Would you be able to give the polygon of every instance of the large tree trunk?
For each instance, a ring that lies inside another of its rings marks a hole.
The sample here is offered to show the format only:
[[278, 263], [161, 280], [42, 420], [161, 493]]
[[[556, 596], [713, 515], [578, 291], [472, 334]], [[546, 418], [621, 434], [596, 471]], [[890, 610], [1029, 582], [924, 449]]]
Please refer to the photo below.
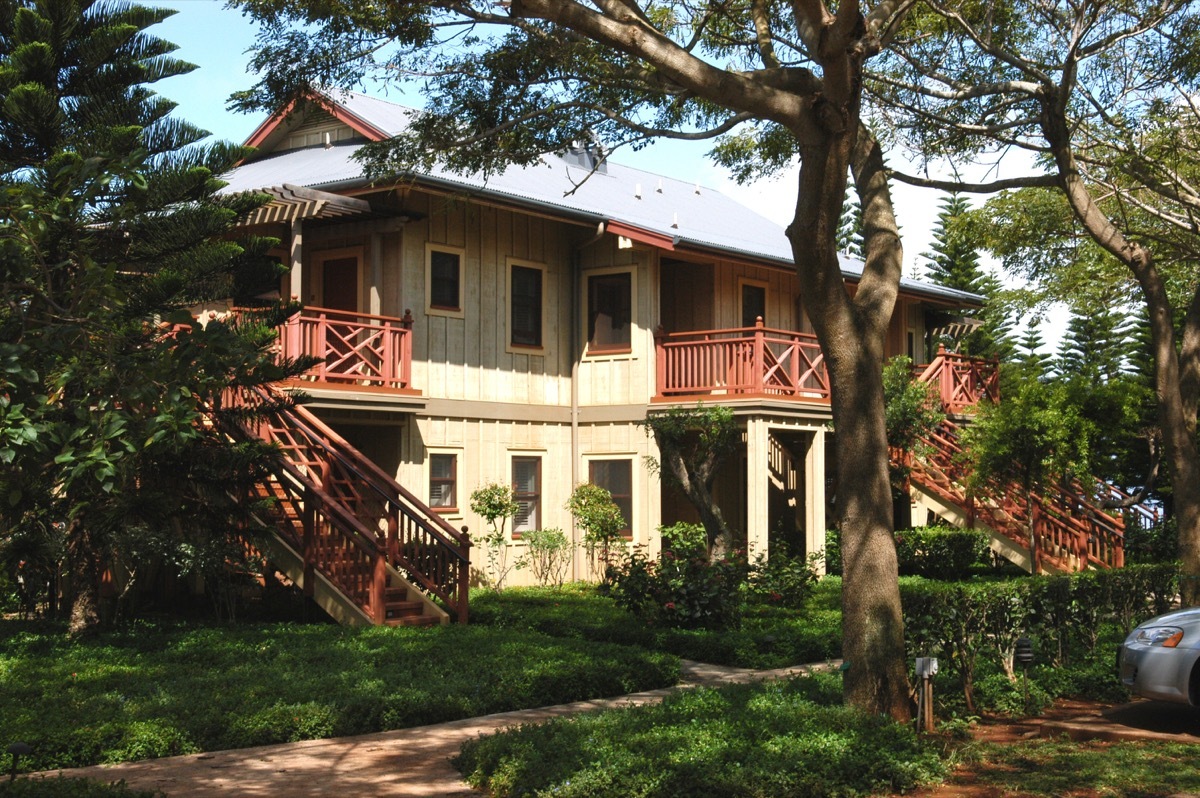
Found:
[[[838, 448], [837, 473], [839, 486], [836, 511], [842, 539], [844, 696], [848, 704], [874, 714], [887, 714], [900, 721], [910, 720], [912, 711], [904, 652], [904, 636], [894, 536], [882, 376], [885, 337], [895, 303], [902, 261], [902, 253], [879, 145], [865, 128], [843, 131], [803, 150], [796, 217], [788, 230], [796, 260], [804, 304], [826, 357], [831, 381], [831, 403]], [[863, 214], [866, 266], [853, 301], [847, 293], [834, 243], [848, 167], [851, 159]]]

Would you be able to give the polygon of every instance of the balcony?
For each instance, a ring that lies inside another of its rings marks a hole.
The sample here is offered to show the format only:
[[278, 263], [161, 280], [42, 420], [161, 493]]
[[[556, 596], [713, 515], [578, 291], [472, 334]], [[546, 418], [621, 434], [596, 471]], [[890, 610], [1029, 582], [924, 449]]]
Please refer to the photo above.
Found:
[[661, 331], [656, 336], [657, 402], [710, 398], [714, 397], [782, 399], [829, 404], [829, 382], [822, 352], [814, 335], [763, 327], [761, 320], [754, 327], [667, 334]]
[[319, 362], [291, 384], [306, 390], [328, 389], [366, 393], [382, 393], [420, 395], [412, 386], [412, 315], [407, 311], [403, 319], [315, 307], [307, 307], [287, 321], [280, 329], [279, 343], [280, 353], [283, 358], [315, 357]]
[[[761, 321], [753, 327], [676, 333], [659, 332], [655, 335], [657, 383], [655, 402], [720, 401], [753, 399], [793, 401], [827, 405], [830, 400], [829, 379], [822, 351], [814, 335], [764, 327]], [[944, 408], [951, 414], [962, 413], [984, 398], [994, 401], [1000, 399], [996, 362], [971, 358], [940, 349], [932, 363], [913, 368], [919, 380], [937, 385]]]

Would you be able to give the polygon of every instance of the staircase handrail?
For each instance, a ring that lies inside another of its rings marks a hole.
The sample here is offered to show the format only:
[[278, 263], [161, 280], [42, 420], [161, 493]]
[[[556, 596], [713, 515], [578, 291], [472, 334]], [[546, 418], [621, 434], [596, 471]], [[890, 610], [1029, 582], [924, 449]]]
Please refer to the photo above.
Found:
[[[304, 408], [295, 405], [276, 408], [272, 413], [303, 437], [303, 445], [317, 449], [337, 461], [346, 473], [356, 478], [355, 484], [369, 486], [381, 503], [385, 517], [402, 517], [412, 524], [450, 557], [450, 565], [457, 573], [450, 583], [443, 585], [409, 557], [399, 546], [389, 545], [349, 510], [341, 498], [322, 488], [320, 496], [337, 508], [337, 513], [355, 519], [357, 526], [373, 537], [388, 562], [408, 573], [424, 589], [448, 603], [460, 622], [466, 622], [467, 604], [467, 579], [470, 561], [469, 549], [471, 545], [469, 538], [438, 516], [421, 511], [423, 504], [343, 438]], [[251, 398], [270, 404], [279, 402], [279, 394], [273, 389], [253, 387], [239, 401]], [[290, 475], [296, 476], [302, 473], [287, 458], [282, 458]], [[313, 483], [311, 477], [303, 477], [302, 482]]]
[[[438, 515], [426, 516], [419, 509], [422, 502], [334, 431], [303, 407], [297, 406], [285, 412], [292, 417], [295, 425], [306, 432], [310, 438], [327, 440], [336, 444], [329, 452], [352, 472], [364, 477], [364, 483], [378, 495], [382, 501], [399, 510], [419, 514], [413, 519], [442, 543], [455, 549], [455, 554], [459, 559], [468, 560], [468, 556], [457, 550], [457, 546], [469, 547], [471, 542], [468, 536], [455, 528]], [[404, 501], [398, 501], [380, 486], [385, 486]], [[347, 452], [355, 456], [348, 458]]]

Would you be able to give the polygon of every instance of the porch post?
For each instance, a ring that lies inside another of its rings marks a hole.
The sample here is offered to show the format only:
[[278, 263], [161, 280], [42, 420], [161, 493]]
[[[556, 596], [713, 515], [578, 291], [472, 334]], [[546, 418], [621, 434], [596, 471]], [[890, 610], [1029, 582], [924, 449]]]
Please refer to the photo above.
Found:
[[764, 419], [750, 417], [746, 423], [747, 473], [747, 503], [746, 512], [747, 558], [752, 562], [759, 556], [769, 556], [769, 523], [770, 433]]
[[291, 228], [289, 256], [290, 267], [289, 280], [289, 296], [300, 301], [304, 301], [302, 277], [303, 233], [303, 225], [301, 219], [297, 218], [292, 221]]
[[[813, 430], [805, 460], [805, 551], [808, 555], [825, 549], [826, 512], [825, 480], [826, 470], [825, 456], [826, 442], [826, 431], [821, 428]], [[824, 559], [816, 562], [817, 573], [821, 574], [825, 573]]]

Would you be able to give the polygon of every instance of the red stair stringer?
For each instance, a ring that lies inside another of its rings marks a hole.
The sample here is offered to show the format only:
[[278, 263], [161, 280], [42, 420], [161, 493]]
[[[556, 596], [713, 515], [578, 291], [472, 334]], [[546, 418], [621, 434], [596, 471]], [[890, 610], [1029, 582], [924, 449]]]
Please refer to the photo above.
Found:
[[254, 436], [276, 445], [282, 454], [272, 465], [270, 477], [257, 485], [257, 498], [270, 499], [269, 518], [263, 519], [276, 532], [272, 557], [283, 570], [339, 622], [354, 624], [422, 625], [448, 621], [467, 622], [470, 538], [450, 525], [305, 408], [292, 405], [271, 391], [255, 388], [230, 401], [258, 408], [250, 419], [229, 432], [240, 437]]

